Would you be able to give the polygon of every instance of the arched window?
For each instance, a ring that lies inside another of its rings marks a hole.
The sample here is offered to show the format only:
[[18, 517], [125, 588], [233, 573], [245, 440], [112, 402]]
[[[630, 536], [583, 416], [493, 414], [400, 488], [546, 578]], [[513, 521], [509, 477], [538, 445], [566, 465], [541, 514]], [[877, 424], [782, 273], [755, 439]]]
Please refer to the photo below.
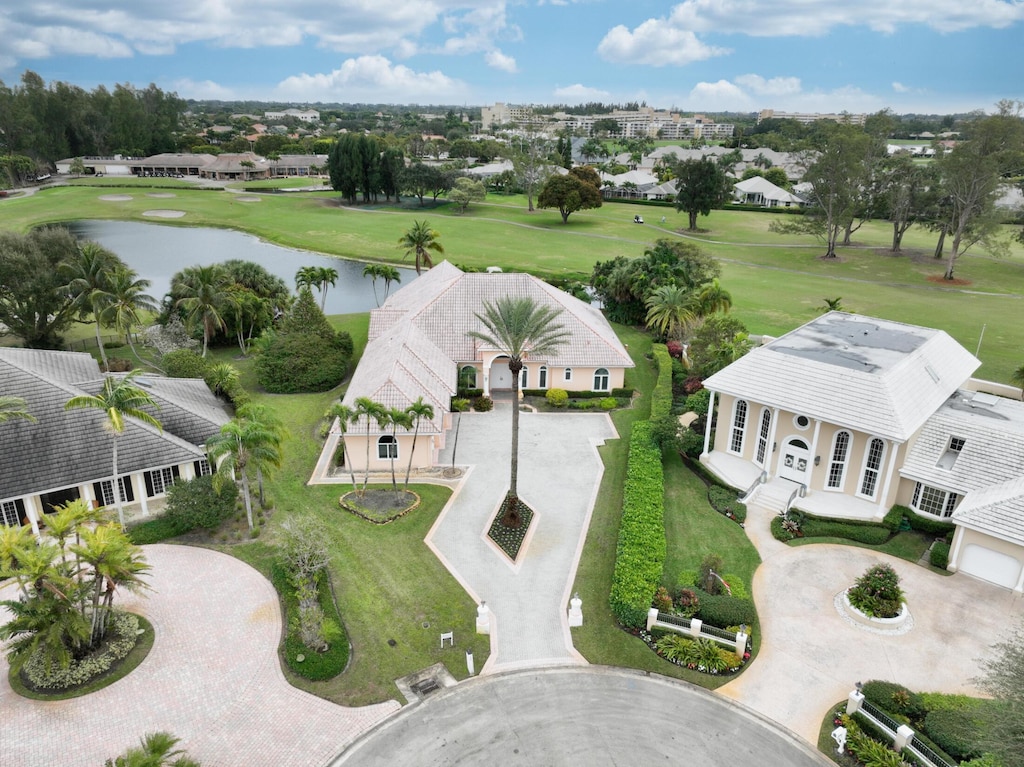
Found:
[[742, 455], [748, 407], [746, 400], [737, 400], [734, 405], [732, 429], [730, 439], [729, 452]]
[[883, 463], [885, 452], [885, 444], [883, 440], [878, 438], [873, 438], [870, 442], [866, 453], [860, 487], [860, 495], [873, 499], [876, 495], [880, 470]]
[[529, 376], [528, 375], [528, 369], [525, 363], [521, 370], [520, 377], [520, 383], [519, 385], [520, 389], [525, 389], [529, 388], [528, 385]]
[[548, 370], [546, 366], [540, 366], [538, 376], [539, 374], [538, 388], [543, 389], [548, 388]]
[[846, 468], [851, 442], [851, 434], [846, 431], [839, 431], [834, 435], [827, 484], [827, 488], [842, 489], [844, 482]]
[[593, 387], [594, 391], [609, 391], [609, 371], [605, 368], [599, 368], [595, 371], [594, 378], [594, 383]]
[[392, 435], [382, 435], [378, 440], [378, 458], [383, 460], [398, 459], [398, 443]]
[[461, 368], [459, 374], [459, 388], [470, 389], [477, 388], [477, 371], [475, 367], [470, 365], [466, 365]]
[[762, 409], [760, 428], [759, 431], [756, 455], [756, 463], [763, 467], [767, 453], [767, 448], [771, 425], [771, 411], [766, 407]]

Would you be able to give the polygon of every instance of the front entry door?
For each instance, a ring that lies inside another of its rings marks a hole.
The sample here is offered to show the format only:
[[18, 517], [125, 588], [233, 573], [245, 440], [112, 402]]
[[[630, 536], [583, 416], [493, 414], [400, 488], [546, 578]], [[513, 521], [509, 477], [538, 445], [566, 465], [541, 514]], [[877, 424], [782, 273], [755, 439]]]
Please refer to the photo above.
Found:
[[783, 443], [778, 469], [778, 476], [802, 484], [808, 484], [810, 453], [808, 445], [802, 439], [792, 438]]
[[509, 361], [508, 357], [499, 357], [492, 362], [490, 380], [490, 389], [495, 390], [512, 389], [512, 375], [508, 365]]

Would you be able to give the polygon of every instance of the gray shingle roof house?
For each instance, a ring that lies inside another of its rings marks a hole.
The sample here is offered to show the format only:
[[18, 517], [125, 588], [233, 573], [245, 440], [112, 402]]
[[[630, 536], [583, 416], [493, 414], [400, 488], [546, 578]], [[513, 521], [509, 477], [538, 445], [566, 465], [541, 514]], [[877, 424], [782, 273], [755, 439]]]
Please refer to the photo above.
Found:
[[[40, 522], [53, 506], [79, 497], [103, 506], [113, 502], [111, 437], [104, 428], [105, 417], [100, 411], [85, 409], [66, 411], [63, 405], [74, 396], [99, 393], [104, 378], [95, 360], [86, 353], [0, 348], [0, 393], [24, 398], [36, 422], [13, 420], [0, 424], [0, 521], [7, 525], [30, 524], [37, 533]], [[152, 413], [163, 425], [162, 431], [130, 418], [118, 443], [119, 482], [128, 510], [149, 513], [154, 501], [163, 498], [167, 486], [176, 478], [209, 472], [203, 445], [231, 416], [202, 381], [148, 376], [135, 379], [161, 406]]]
[[[538, 304], [560, 310], [559, 320], [570, 338], [551, 354], [537, 358], [526, 357], [520, 388], [607, 391], [623, 386], [624, 371], [634, 364], [600, 310], [530, 275], [518, 273], [466, 273], [444, 260], [413, 282], [392, 294], [381, 307], [371, 312], [367, 346], [342, 402], [351, 407], [360, 396], [403, 410], [420, 397], [434, 408], [434, 419], [421, 422], [414, 457], [416, 467], [432, 466], [451, 422], [450, 401], [460, 386], [482, 389], [485, 394], [512, 388], [507, 358], [468, 335], [468, 331], [485, 329], [475, 315], [483, 312], [484, 304], [505, 296], [531, 298]], [[392, 453], [407, 463], [414, 433], [399, 428], [397, 438], [364, 419], [348, 426], [344, 438], [347, 456], [357, 470], [366, 468], [366, 442], [370, 440], [370, 469], [387, 470]], [[318, 472], [334, 454], [342, 435], [335, 429], [325, 445]]]
[[718, 407], [717, 428], [708, 427], [701, 461], [721, 478], [748, 493], [749, 498], [780, 512], [787, 503], [818, 515], [878, 521], [895, 504], [906, 505], [923, 515], [957, 524], [949, 567], [1024, 592], [1024, 502], [1020, 484], [1024, 479], [1024, 403], [1009, 397], [1021, 394], [1017, 389], [970, 378], [981, 363], [943, 331], [833, 311], [757, 348], [703, 382]]

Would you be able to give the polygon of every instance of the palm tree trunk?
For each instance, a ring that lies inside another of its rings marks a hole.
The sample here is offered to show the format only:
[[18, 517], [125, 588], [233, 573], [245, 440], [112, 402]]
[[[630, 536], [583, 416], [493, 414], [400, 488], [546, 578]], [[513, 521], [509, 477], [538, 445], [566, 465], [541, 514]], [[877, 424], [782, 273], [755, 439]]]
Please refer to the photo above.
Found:
[[523, 364], [521, 360], [511, 359], [509, 365], [512, 376], [512, 442], [511, 447], [509, 505], [508, 515], [511, 520], [518, 520], [518, 492], [517, 487], [519, 443], [519, 378]]
[[97, 344], [105, 372], [108, 367], [108, 361], [105, 353], [105, 349], [102, 342], [99, 317], [97, 315], [95, 319]]
[[247, 516], [248, 526], [251, 531], [254, 527], [253, 517], [251, 499], [247, 474], [244, 468], [240, 469], [241, 477], [241, 481]]
[[112, 437], [113, 443], [113, 468], [112, 491], [114, 495], [119, 520], [122, 532], [125, 532], [126, 528], [122, 500], [118, 480], [118, 460], [117, 437], [116, 435]]
[[364, 479], [363, 486], [360, 495], [364, 495], [368, 484], [369, 472], [370, 448], [370, 431], [369, 416], [367, 416], [366, 443], [366, 455]]
[[258, 491], [259, 500], [261, 508], [266, 508], [265, 499], [263, 477], [261, 468], [258, 465], [256, 471], [257, 475]]
[[418, 440], [418, 432], [420, 419], [418, 415], [416, 418], [414, 433], [414, 440], [410, 452], [410, 456], [404, 483], [404, 489], [407, 490], [411, 472], [411, 468], [415, 452], [416, 444]]

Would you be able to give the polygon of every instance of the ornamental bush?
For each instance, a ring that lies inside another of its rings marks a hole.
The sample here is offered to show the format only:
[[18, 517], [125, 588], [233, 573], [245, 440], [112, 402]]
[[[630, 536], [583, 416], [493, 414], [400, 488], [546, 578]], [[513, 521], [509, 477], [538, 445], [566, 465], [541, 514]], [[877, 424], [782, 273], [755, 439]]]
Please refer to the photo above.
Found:
[[163, 516], [170, 524], [176, 535], [182, 534], [198, 528], [210, 529], [216, 527], [234, 512], [238, 493], [237, 486], [232, 482], [224, 482], [219, 491], [215, 488], [212, 476], [201, 476], [189, 481], [174, 482], [167, 490], [167, 503]]
[[553, 388], [548, 390], [545, 396], [549, 405], [560, 408], [566, 406], [568, 402], [568, 394], [566, 390], [557, 388]]
[[744, 522], [747, 514], [746, 506], [737, 499], [737, 492], [732, 489], [719, 485], [711, 485], [708, 489], [708, 499], [710, 504], [716, 511], [727, 515], [731, 514], [737, 521]]
[[178, 349], [164, 354], [160, 360], [160, 364], [168, 377], [177, 378], [204, 378], [209, 364], [207, 359], [191, 349]]
[[707, 415], [710, 403], [710, 391], [703, 388], [686, 397], [684, 407], [687, 412], [693, 412], [699, 415]]
[[945, 752], [959, 762], [982, 756], [983, 752], [978, 743], [979, 725], [975, 712], [968, 710], [937, 710], [928, 712], [922, 723], [922, 728], [927, 736]]
[[946, 569], [949, 563], [950, 545], [944, 542], [935, 542], [932, 547], [929, 556], [929, 560], [931, 565], [937, 568]]
[[65, 689], [87, 683], [110, 669], [116, 661], [121, 660], [129, 654], [137, 642], [139, 625], [137, 617], [129, 613], [115, 612], [110, 619], [108, 639], [98, 650], [80, 659], [72, 659], [67, 667], [55, 666], [51, 664], [48, 668], [41, 652], [37, 652], [25, 662], [21, 670], [32, 685], [41, 689]]
[[352, 342], [347, 333], [339, 333], [330, 338], [317, 333], [293, 332], [277, 334], [255, 358], [255, 367], [258, 381], [265, 390], [272, 393], [301, 393], [326, 391], [338, 385], [347, 374]]
[[664, 484], [661, 454], [651, 438], [651, 424], [645, 420], [634, 424], [631, 436], [623, 498], [623, 508], [610, 595], [611, 608], [617, 619], [623, 626], [639, 629], [646, 624], [646, 615], [659, 582], [666, 553], [666, 544], [664, 524]]
[[735, 625], [745, 624], [749, 625], [753, 624], [757, 617], [755, 605], [750, 600], [724, 595], [715, 596], [698, 591], [700, 606], [698, 617], [707, 624], [722, 628]]
[[904, 596], [899, 586], [899, 576], [889, 564], [879, 564], [869, 568], [847, 592], [850, 603], [857, 609], [869, 616], [879, 618], [893, 618], [899, 614]]
[[493, 408], [493, 400], [487, 396], [482, 396], [474, 400], [473, 406], [476, 411], [481, 412], [490, 412]]
[[619, 402], [613, 397], [605, 397], [600, 400], [599, 405], [600, 408], [605, 411], [610, 411], [616, 408]]

